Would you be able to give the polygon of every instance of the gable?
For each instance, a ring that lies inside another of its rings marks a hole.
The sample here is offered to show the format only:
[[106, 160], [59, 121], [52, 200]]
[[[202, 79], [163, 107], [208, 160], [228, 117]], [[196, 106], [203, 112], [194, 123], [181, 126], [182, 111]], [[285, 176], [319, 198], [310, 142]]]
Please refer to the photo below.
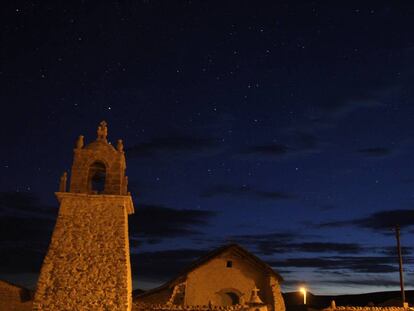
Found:
[[264, 276], [270, 276], [275, 279], [279, 283], [283, 282], [283, 278], [269, 266], [258, 258], [237, 244], [230, 244], [217, 248], [199, 259], [175, 278], [159, 287], [148, 291], [136, 297], [137, 298], [142, 298], [146, 299], [158, 293], [172, 290], [174, 286], [187, 280], [188, 276], [193, 271], [197, 270], [216, 258], [223, 258], [242, 259], [249, 265], [251, 265], [253, 270], [259, 272]]

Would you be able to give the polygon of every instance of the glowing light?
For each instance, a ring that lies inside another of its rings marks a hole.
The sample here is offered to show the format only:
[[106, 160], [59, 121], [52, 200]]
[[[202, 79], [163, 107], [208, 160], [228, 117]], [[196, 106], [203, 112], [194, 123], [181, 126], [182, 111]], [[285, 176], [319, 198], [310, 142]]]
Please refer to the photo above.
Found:
[[302, 287], [298, 290], [303, 294], [303, 304], [306, 305], [306, 296], [307, 292], [306, 288]]

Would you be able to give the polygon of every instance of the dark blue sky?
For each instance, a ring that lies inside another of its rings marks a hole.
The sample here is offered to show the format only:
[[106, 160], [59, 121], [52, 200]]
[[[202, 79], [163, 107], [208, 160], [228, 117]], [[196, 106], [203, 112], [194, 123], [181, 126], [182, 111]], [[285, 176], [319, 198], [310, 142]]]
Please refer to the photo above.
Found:
[[314, 293], [344, 293], [398, 289], [398, 270], [392, 226], [401, 224], [407, 287], [413, 282], [414, 170], [412, 163], [414, 148], [414, 94], [412, 86], [414, 81], [414, 5], [404, 2], [360, 1], [329, 4], [317, 1], [148, 1], [123, 2], [93, 2], [17, 1], [1, 5], [0, 86], [2, 152], [0, 156], [0, 277], [33, 287], [50, 238], [58, 207], [54, 196], [61, 173], [71, 167], [73, 145], [78, 135], [85, 135], [86, 143], [94, 141], [96, 126], [103, 118], [109, 123], [109, 140], [124, 139], [131, 191], [135, 201], [136, 214], [130, 217], [133, 275], [136, 287], [147, 288], [166, 280], [203, 253], [227, 242], [239, 243], [273, 266], [285, 279], [284, 291], [296, 289], [304, 281]]

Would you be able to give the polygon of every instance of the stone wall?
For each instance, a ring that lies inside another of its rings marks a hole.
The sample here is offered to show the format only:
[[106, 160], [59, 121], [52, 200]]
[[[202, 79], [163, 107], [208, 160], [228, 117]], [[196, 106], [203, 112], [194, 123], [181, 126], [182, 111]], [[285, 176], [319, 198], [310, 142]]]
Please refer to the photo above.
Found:
[[359, 306], [338, 306], [335, 308], [328, 308], [323, 310], [330, 311], [379, 311], [409, 311], [407, 310], [413, 311], [414, 309], [414, 308], [410, 307], [409, 308], [397, 307], [380, 307], [372, 306], [374, 307], [363, 306], [365, 307]]
[[208, 311], [218, 310], [229, 311], [233, 310], [246, 311], [250, 310], [249, 307], [241, 305], [225, 306], [210, 306], [206, 305], [202, 306], [182, 306], [178, 305], [160, 304], [153, 304], [135, 303], [132, 310], [135, 311], [177, 311], [182, 310], [195, 311], [199, 310]]
[[71, 172], [70, 192], [79, 193], [91, 193], [90, 174], [91, 165], [96, 161], [101, 162], [105, 165], [106, 170], [105, 175], [105, 194], [127, 195], [127, 186], [125, 183], [125, 170], [126, 166], [124, 153], [115, 150], [113, 146], [105, 142], [96, 141], [81, 149], [74, 149], [74, 159]]
[[8, 283], [9, 282], [0, 281], [0, 311], [27, 311], [32, 310], [32, 293], [27, 289]]
[[57, 221], [50, 245], [41, 270], [33, 305], [35, 310], [131, 310], [132, 304], [132, 288], [128, 236], [128, 228], [127, 215], [133, 210], [131, 198], [127, 196], [75, 194], [71, 193], [57, 193], [61, 203]]
[[[187, 276], [187, 283], [185, 295], [185, 305], [206, 305], [210, 302], [214, 305], [226, 306], [230, 303], [224, 301], [225, 297], [225, 292], [235, 292], [240, 298], [240, 303], [242, 304], [250, 299], [252, 289], [256, 286], [260, 289], [259, 295], [261, 299], [267, 303], [273, 302], [270, 291], [266, 289], [270, 288], [266, 275], [255, 266], [245, 259], [237, 257], [230, 251], [221, 255], [200, 266], [192, 271]], [[227, 261], [232, 261], [232, 267], [226, 267]]]
[[158, 288], [136, 296], [134, 300], [135, 305], [158, 306], [168, 309], [172, 307], [180, 309], [199, 310], [194, 306], [213, 306], [218, 310], [222, 307], [231, 311], [236, 307], [241, 310], [251, 300], [254, 288], [257, 293], [258, 302], [262, 301], [264, 306], [270, 311], [285, 311], [285, 306], [279, 283], [281, 278], [270, 270], [265, 270], [258, 260], [237, 245], [231, 245], [219, 249], [198, 260], [189, 270], [171, 281]]
[[269, 279], [269, 281], [272, 293], [274, 311], [285, 311], [286, 309], [284, 301], [279, 283], [275, 278], [276, 277], [272, 276]]
[[156, 292], [150, 291], [148, 291], [153, 293], [149, 294], [145, 292], [143, 297], [139, 296], [134, 298], [134, 303], [138, 302], [151, 305], [152, 304], [164, 304], [168, 303], [171, 299], [173, 293], [173, 289], [168, 287], [163, 288], [163, 289], [155, 291]]

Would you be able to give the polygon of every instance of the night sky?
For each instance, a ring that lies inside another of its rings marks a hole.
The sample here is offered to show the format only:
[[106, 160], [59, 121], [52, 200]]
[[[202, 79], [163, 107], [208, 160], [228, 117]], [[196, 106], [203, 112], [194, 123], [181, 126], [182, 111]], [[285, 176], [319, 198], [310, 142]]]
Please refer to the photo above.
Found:
[[349, 293], [400, 289], [393, 226], [400, 223], [404, 257], [406, 286], [411, 289], [414, 279], [414, 161], [414, 3], [398, 1], [268, 1], [148, 1], [10, 1], [0, 5], [0, 96], [1, 110], [0, 133], [0, 278], [33, 288], [57, 217], [58, 204], [54, 196], [61, 173], [70, 169], [76, 138], [83, 133], [87, 144], [95, 139], [97, 125], [102, 119], [108, 122], [109, 140], [124, 139], [128, 174], [136, 212], [129, 219], [134, 288], [151, 288], [171, 278], [196, 258], [225, 243], [238, 243], [268, 263], [285, 278], [283, 291], [296, 290], [303, 282], [315, 294]]

